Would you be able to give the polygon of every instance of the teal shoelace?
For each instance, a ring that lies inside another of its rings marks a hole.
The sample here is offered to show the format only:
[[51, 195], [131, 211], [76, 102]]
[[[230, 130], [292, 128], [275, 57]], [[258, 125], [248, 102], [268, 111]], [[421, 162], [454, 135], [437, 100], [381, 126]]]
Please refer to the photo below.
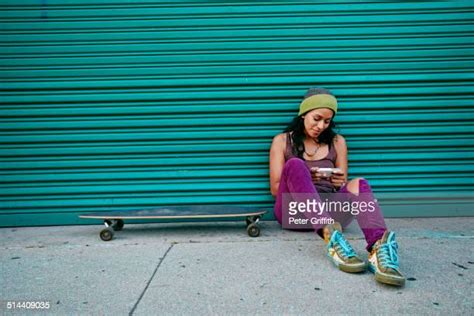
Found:
[[398, 245], [394, 238], [393, 232], [391, 233], [386, 243], [382, 244], [377, 251], [379, 263], [383, 266], [389, 268], [393, 269], [398, 270], [399, 266], [398, 253]]
[[329, 244], [328, 242], [328, 246], [335, 245], [335, 247], [338, 247], [338, 250], [341, 250], [343, 255], [347, 258], [356, 257], [356, 254], [354, 250], [350, 244], [349, 244], [345, 238], [339, 231], [335, 231], [332, 235]]

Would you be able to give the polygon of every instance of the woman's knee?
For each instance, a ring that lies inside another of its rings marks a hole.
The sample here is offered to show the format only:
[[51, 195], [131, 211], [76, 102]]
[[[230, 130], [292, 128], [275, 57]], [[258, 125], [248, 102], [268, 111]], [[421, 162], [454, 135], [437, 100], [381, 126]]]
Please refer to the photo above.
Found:
[[347, 183], [347, 190], [353, 194], [358, 194], [361, 192], [366, 192], [366, 189], [370, 187], [367, 180], [364, 178], [354, 178]]
[[297, 168], [306, 167], [306, 166], [305, 162], [301, 159], [297, 158], [289, 158], [285, 163], [284, 169], [285, 168], [291, 168], [289, 169]]

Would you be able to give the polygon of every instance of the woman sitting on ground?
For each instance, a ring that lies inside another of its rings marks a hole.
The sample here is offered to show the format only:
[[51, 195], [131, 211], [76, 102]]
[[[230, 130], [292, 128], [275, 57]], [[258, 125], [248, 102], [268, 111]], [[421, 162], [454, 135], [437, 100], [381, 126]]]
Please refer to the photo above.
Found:
[[[302, 194], [308, 195], [318, 202], [322, 202], [321, 195], [328, 196], [331, 201], [356, 203], [373, 206], [372, 211], [359, 212], [356, 216], [351, 212], [328, 212], [328, 210], [313, 214], [304, 211], [304, 216], [311, 220], [312, 227], [327, 245], [327, 255], [340, 270], [347, 272], [362, 272], [368, 269], [375, 274], [375, 279], [382, 283], [400, 286], [404, 286], [405, 278], [400, 272], [398, 265], [397, 243], [393, 232], [387, 230], [381, 210], [366, 179], [356, 178], [348, 181], [347, 147], [344, 137], [334, 132], [334, 117], [337, 112], [337, 100], [329, 90], [321, 88], [310, 88], [300, 105], [299, 112], [284, 132], [274, 136], [270, 152], [270, 177], [271, 193], [275, 198], [274, 215], [283, 228], [288, 228], [288, 223], [283, 220], [288, 218], [289, 202], [301, 201]], [[342, 233], [342, 228], [347, 227], [355, 217], [365, 237], [369, 254], [368, 264], [359, 257]], [[317, 171], [321, 168], [333, 168], [331, 177], [325, 177], [324, 173]], [[315, 221], [315, 219], [331, 218], [334, 223], [325, 225], [320, 221]]]

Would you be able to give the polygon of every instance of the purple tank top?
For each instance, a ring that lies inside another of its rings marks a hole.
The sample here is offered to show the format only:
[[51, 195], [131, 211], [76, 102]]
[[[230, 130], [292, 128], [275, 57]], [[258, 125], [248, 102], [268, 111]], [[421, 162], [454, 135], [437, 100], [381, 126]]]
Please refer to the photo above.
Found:
[[[304, 160], [308, 168], [314, 167], [327, 168], [335, 168], [335, 165], [337, 153], [335, 149], [335, 145], [330, 144], [328, 154], [324, 158], [317, 160]], [[335, 192], [336, 190], [333, 184], [328, 180], [323, 179], [314, 185], [318, 192]], [[291, 137], [288, 132], [286, 135], [286, 140], [285, 161], [289, 160], [289, 159], [294, 157], [299, 158], [292, 153], [292, 144]]]

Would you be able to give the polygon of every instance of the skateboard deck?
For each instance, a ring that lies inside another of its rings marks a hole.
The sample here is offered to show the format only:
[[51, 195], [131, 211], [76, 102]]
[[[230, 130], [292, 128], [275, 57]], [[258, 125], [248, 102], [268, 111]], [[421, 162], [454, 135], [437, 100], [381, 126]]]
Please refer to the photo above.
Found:
[[85, 219], [99, 219], [104, 220], [104, 225], [107, 227], [101, 231], [99, 235], [103, 241], [108, 241], [113, 240], [114, 232], [122, 230], [124, 226], [124, 220], [131, 219], [183, 219], [226, 218], [234, 218], [245, 217], [247, 226], [247, 232], [250, 237], [258, 237], [260, 234], [260, 227], [257, 225], [261, 218], [267, 211], [265, 210], [248, 207], [221, 205], [211, 205], [207, 206], [201, 205], [195, 206], [160, 207], [160, 208], [129, 211], [119, 211], [95, 213], [80, 215], [79, 217]]

